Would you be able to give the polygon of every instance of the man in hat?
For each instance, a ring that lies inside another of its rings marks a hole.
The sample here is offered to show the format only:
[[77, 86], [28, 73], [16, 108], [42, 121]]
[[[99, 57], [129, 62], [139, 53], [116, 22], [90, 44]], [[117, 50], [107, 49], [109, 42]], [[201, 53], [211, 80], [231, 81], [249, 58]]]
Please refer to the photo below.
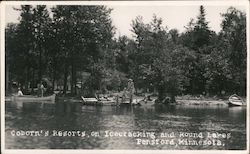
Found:
[[128, 82], [127, 88], [128, 94], [130, 101], [131, 104], [133, 100], [134, 91], [135, 91], [134, 83], [132, 79], [129, 79]]
[[43, 84], [42, 81], [40, 81], [39, 88], [41, 95], [42, 98], [44, 95], [44, 93], [45, 89]]

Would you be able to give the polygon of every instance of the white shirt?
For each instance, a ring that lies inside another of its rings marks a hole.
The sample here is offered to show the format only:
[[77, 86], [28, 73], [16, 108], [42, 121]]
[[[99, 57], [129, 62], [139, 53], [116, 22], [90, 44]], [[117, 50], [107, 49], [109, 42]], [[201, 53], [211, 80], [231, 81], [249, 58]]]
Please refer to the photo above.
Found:
[[19, 90], [17, 94], [17, 96], [23, 96], [23, 94], [21, 90]]

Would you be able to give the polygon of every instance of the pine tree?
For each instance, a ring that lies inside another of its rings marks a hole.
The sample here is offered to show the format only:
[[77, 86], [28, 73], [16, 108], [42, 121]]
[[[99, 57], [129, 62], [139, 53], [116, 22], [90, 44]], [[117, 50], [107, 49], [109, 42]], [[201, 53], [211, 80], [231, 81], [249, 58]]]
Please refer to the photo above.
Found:
[[200, 9], [200, 13], [197, 18], [197, 21], [194, 27], [193, 38], [194, 36], [194, 45], [193, 49], [196, 50], [197, 50], [202, 47], [209, 44], [210, 43], [210, 39], [211, 33], [208, 26], [208, 22], [207, 22], [205, 17], [206, 15], [204, 7], [201, 4]]

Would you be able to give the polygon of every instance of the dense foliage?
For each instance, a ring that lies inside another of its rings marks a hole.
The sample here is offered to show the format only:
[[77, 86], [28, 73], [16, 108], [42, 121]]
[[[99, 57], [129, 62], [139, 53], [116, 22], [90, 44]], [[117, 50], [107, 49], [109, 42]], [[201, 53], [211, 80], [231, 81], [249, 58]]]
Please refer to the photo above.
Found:
[[246, 96], [246, 14], [231, 7], [222, 15], [223, 19], [221, 23], [221, 31], [217, 34], [209, 28], [209, 23], [206, 19], [205, 7], [201, 6], [197, 18], [192, 20], [187, 24], [185, 32], [180, 33], [175, 29], [169, 29], [162, 25], [163, 19], [154, 15], [151, 23], [144, 23], [143, 17], [139, 16], [132, 21], [131, 27], [134, 37], [121, 36], [118, 38], [114, 38], [115, 31], [110, 14], [112, 10], [104, 6], [55, 6], [49, 11], [47, 6], [34, 6], [24, 5], [17, 11], [20, 11], [20, 22], [16, 24], [9, 24], [6, 28], [6, 88], [10, 90], [10, 85], [14, 82], [18, 83], [28, 92], [30, 88], [32, 91], [41, 80], [50, 81], [53, 89], [62, 89], [64, 94], [70, 89], [71, 94], [82, 94], [89, 95], [97, 91], [104, 93], [108, 91], [120, 91], [125, 87], [128, 78], [132, 78], [135, 84], [136, 92], [158, 92], [158, 96], [159, 100], [164, 99], [167, 95], [171, 97], [173, 102], [175, 96], [184, 94], [199, 95], [222, 95], [236, 93]]

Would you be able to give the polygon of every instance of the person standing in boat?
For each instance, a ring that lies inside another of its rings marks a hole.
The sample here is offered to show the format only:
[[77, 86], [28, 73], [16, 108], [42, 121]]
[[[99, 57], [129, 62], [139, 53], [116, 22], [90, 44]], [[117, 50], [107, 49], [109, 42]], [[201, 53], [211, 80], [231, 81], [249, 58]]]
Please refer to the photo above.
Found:
[[130, 104], [131, 104], [133, 100], [133, 96], [135, 91], [134, 83], [132, 79], [129, 79], [128, 82], [127, 89], [130, 102]]
[[40, 88], [39, 86], [41, 93], [41, 97], [45, 96], [44, 95], [44, 93], [45, 89], [43, 84], [41, 80], [40, 84]]

